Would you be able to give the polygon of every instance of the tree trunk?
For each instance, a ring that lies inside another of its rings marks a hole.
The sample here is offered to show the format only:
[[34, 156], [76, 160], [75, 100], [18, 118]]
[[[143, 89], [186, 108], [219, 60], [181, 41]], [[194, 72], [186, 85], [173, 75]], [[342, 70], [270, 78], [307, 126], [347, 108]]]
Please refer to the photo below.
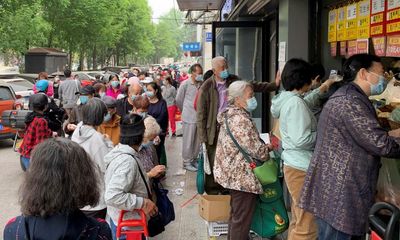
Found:
[[96, 44], [93, 49], [92, 62], [92, 69], [95, 70], [97, 69], [96, 54], [97, 54], [96, 51]]

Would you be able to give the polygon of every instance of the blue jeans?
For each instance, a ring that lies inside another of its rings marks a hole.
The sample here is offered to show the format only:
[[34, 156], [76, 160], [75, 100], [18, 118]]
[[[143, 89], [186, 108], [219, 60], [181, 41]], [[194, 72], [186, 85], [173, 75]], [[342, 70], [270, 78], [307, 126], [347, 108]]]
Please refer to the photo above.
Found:
[[21, 155], [20, 158], [22, 162], [22, 163], [24, 166], [26, 170], [28, 170], [30, 162], [30, 158], [24, 157]]
[[[117, 239], [116, 236], [117, 228], [113, 221], [112, 220], [111, 218], [110, 221], [110, 226], [112, 234], [113, 240], [116, 240]], [[122, 240], [126, 240], [126, 236], [124, 235], [122, 235], [119, 239]]]
[[337, 230], [330, 225], [328, 223], [321, 219], [316, 217], [316, 219], [318, 227], [318, 240], [361, 240], [365, 238], [361, 236], [355, 236], [349, 235], [338, 230]]

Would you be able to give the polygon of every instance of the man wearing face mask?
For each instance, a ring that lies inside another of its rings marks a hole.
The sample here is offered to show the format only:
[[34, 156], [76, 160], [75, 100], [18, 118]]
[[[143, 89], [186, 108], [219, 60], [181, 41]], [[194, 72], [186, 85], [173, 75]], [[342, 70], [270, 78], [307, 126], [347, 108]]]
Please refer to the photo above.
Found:
[[186, 170], [191, 171], [197, 171], [197, 157], [199, 152], [200, 146], [200, 142], [198, 136], [196, 113], [196, 111], [194, 108], [194, 101], [196, 97], [198, 91], [203, 81], [203, 70], [201, 64], [193, 64], [190, 68], [191, 77], [186, 81], [183, 82], [179, 88], [176, 98], [176, 102], [178, 107], [182, 113], [182, 125], [183, 129], [182, 150], [183, 166]]
[[105, 96], [103, 100], [105, 104], [107, 107], [107, 113], [105, 117], [104, 118], [104, 122], [99, 126], [98, 131], [103, 134], [109, 137], [115, 147], [119, 143], [120, 139], [120, 121], [121, 117], [116, 113], [116, 100], [111, 97], [107, 96]]
[[72, 110], [67, 120], [64, 124], [64, 132], [70, 136], [71, 136], [74, 131], [76, 128], [78, 123], [82, 121], [82, 108], [89, 100], [89, 99], [93, 98], [95, 93], [95, 90], [91, 85], [84, 87], [77, 93], [75, 94], [79, 96], [77, 103]]
[[117, 100], [116, 105], [116, 110], [118, 115], [122, 117], [128, 114], [132, 111], [133, 107], [133, 103], [137, 97], [141, 95], [142, 93], [142, 88], [138, 81], [129, 81], [130, 84], [128, 88], [128, 94], [129, 95], [124, 98]]
[[[227, 106], [228, 103], [227, 98], [227, 89], [232, 82], [239, 80], [239, 77], [229, 74], [227, 62], [224, 57], [220, 56], [212, 59], [212, 69], [214, 73], [212, 77], [206, 80], [201, 86], [197, 102], [197, 125], [199, 133], [200, 142], [205, 143], [210, 164], [212, 170], [215, 154], [216, 146], [219, 130], [219, 126], [217, 123], [217, 114], [223, 112]], [[278, 89], [280, 82], [280, 78], [276, 77], [275, 82], [264, 82], [250, 81], [249, 83], [252, 85], [255, 92], [272, 92]], [[224, 189], [219, 184], [215, 183], [213, 174], [210, 175], [206, 175], [205, 184], [205, 191], [209, 194], [217, 194]]]

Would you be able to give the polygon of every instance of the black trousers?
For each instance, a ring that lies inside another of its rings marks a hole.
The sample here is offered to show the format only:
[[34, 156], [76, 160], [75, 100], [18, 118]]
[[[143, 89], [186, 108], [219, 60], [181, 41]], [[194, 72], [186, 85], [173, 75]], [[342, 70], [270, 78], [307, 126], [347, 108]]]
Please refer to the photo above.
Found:
[[256, 206], [257, 194], [234, 190], [230, 190], [231, 197], [230, 206], [231, 204], [231, 209], [229, 223], [228, 237], [227, 240], [246, 240], [248, 239], [251, 223], [254, 211]]

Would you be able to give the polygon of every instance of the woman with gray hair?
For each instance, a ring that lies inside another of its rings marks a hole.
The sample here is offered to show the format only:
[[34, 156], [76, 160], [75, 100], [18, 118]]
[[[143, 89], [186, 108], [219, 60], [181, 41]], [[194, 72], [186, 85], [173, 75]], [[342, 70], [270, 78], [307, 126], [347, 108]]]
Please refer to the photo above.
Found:
[[218, 115], [217, 120], [221, 127], [220, 127], [213, 171], [216, 182], [230, 191], [231, 197], [231, 210], [229, 222], [228, 240], [246, 240], [249, 232], [252, 218], [256, 203], [257, 195], [263, 193], [262, 187], [259, 181], [254, 174], [252, 168], [233, 141], [228, 132], [228, 128], [239, 145], [249, 153], [253, 157], [262, 160], [268, 160], [269, 156], [270, 146], [266, 144], [260, 139], [258, 131], [255, 124], [252, 120], [250, 113], [257, 107], [257, 102], [254, 96], [252, 85], [244, 81], [236, 81], [231, 84], [228, 89], [228, 105], [225, 111]]
[[99, 204], [94, 207], [87, 206], [82, 209], [87, 216], [98, 218], [105, 219], [107, 211], [104, 195], [105, 186], [104, 183], [104, 176], [106, 169], [104, 158], [105, 155], [112, 150], [113, 144], [110, 139], [95, 130], [102, 124], [107, 113], [107, 108], [104, 102], [97, 98], [91, 98], [82, 108], [82, 120], [78, 125], [72, 136], [71, 140], [79, 144], [88, 154], [93, 162], [95, 163], [99, 180], [100, 195]]

